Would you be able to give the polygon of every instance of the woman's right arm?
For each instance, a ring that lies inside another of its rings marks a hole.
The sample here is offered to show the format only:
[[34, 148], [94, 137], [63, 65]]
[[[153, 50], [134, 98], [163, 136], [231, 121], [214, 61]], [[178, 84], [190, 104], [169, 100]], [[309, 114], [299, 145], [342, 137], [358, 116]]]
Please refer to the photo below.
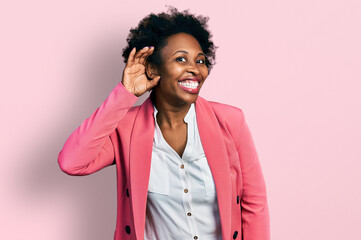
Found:
[[159, 79], [148, 80], [145, 74], [145, 67], [146, 57], [153, 53], [153, 48], [144, 48], [136, 53], [135, 47], [130, 54], [124, 70], [122, 82], [117, 85], [112, 91], [108, 97], [97, 110], [76, 129], [70, 136], [65, 143], [63, 148], [60, 152], [58, 158], [58, 162], [61, 169], [66, 173], [72, 175], [86, 175], [97, 171], [113, 163], [114, 159], [114, 151], [110, 136], [115, 130], [120, 120], [125, 116], [128, 111], [134, 104], [140, 95], [154, 87], [158, 83]]
[[120, 82], [112, 91], [108, 97], [98, 109], [87, 119], [70, 135], [59, 154], [58, 160], [60, 168], [66, 173], [72, 175], [86, 175], [97, 171], [109, 165], [111, 165], [114, 160], [114, 153], [112, 143], [110, 137], [111, 133], [114, 132], [118, 123], [137, 100], [137, 97], [125, 89], [123, 85]]

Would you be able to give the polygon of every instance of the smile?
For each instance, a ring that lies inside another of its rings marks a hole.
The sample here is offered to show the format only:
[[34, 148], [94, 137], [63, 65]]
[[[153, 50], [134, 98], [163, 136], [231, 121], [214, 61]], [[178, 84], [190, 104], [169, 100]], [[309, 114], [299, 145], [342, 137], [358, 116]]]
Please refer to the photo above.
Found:
[[178, 84], [179, 87], [186, 92], [191, 93], [198, 93], [199, 89], [199, 81], [197, 80], [181, 80], [183, 81], [179, 81]]
[[186, 80], [187, 81], [183, 81], [179, 82], [179, 84], [187, 88], [197, 89], [196, 88], [198, 87], [199, 83], [198, 81], [194, 81]]

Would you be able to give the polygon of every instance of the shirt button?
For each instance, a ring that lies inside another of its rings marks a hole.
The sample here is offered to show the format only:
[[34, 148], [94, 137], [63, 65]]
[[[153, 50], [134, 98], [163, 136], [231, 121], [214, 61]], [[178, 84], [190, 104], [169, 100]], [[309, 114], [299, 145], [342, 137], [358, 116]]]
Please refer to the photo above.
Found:
[[198, 239], [198, 236], [194, 236], [194, 239]]
[[184, 165], [183, 164], [179, 167], [182, 169], [184, 169]]
[[184, 189], [184, 193], [188, 193], [188, 189]]
[[187, 216], [190, 216], [193, 215], [189, 212], [188, 211]]

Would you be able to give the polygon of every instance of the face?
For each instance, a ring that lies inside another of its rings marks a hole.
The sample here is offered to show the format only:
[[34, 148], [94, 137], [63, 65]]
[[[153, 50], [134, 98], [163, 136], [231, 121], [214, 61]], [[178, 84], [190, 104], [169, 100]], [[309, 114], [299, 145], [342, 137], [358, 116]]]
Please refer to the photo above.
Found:
[[158, 85], [155, 89], [155, 93], [157, 101], [165, 101], [171, 105], [178, 106], [195, 102], [198, 96], [198, 94], [204, 82], [208, 75], [208, 69], [205, 63], [205, 56], [197, 40], [191, 35], [184, 33], [180, 33], [170, 36], [167, 40], [167, 44], [161, 51], [161, 56], [162, 62], [161, 66], [157, 68], [157, 73], [162, 77]]

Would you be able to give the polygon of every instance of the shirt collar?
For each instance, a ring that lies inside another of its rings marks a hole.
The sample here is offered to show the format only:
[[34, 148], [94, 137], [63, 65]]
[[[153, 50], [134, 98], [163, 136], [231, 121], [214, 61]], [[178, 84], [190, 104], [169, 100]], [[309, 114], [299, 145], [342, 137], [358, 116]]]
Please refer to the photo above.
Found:
[[[187, 131], [188, 131], [187, 136], [187, 142], [186, 147], [181, 158], [187, 161], [193, 161], [198, 160], [205, 156], [203, 148], [200, 140], [197, 126], [196, 117], [195, 105], [196, 104], [192, 103], [184, 119], [188, 126]], [[158, 112], [154, 105], [154, 110], [155, 132], [155, 136], [153, 144], [156, 146], [160, 147], [165, 151], [169, 153], [170, 152], [177, 154], [166, 142], [163, 137], [160, 129], [157, 123], [156, 116]]]
[[[196, 115], [194, 104], [195, 103], [192, 103], [185, 117], [184, 116], [184, 120], [187, 124], [192, 122], [193, 118], [194, 119]], [[158, 112], [158, 111], [155, 106], [156, 105], [153, 105], [154, 109], [154, 118], [156, 122], [156, 116]]]

